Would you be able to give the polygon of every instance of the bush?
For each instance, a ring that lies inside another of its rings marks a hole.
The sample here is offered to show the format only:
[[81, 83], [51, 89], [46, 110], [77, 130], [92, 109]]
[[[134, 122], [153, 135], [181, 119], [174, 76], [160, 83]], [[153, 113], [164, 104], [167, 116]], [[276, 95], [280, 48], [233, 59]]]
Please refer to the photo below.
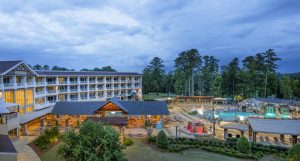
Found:
[[159, 148], [163, 149], [167, 149], [169, 145], [169, 141], [164, 131], [162, 129], [158, 134], [156, 140], [156, 144]]
[[290, 150], [288, 156], [289, 161], [299, 161], [300, 159], [300, 144], [297, 144], [293, 145], [293, 146]]
[[242, 136], [241, 139], [240, 137], [236, 143], [236, 146], [239, 151], [243, 153], [248, 153], [250, 148], [249, 145], [249, 143], [246, 137]]
[[195, 115], [199, 113], [196, 111], [191, 111], [187, 113], [190, 115]]
[[126, 146], [129, 146], [133, 145], [133, 141], [131, 139], [127, 138], [125, 139], [123, 144]]
[[46, 149], [49, 142], [49, 140], [44, 136], [46, 135], [42, 135], [38, 137], [34, 142], [35, 145], [37, 146], [41, 149]]
[[156, 137], [152, 136], [149, 136], [148, 139], [148, 143], [155, 143], [156, 141]]

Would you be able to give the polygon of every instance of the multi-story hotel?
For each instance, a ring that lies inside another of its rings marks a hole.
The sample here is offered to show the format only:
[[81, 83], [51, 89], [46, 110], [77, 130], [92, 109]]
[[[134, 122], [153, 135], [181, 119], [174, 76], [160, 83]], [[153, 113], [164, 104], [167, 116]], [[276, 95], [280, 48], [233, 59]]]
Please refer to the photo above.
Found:
[[141, 74], [128, 72], [113, 72], [91, 71], [36, 71], [31, 68], [23, 61], [0, 61], [0, 91], [4, 96], [4, 102], [9, 103], [15, 103], [19, 105], [19, 113], [22, 114], [38, 110], [51, 106], [60, 101], [74, 101], [97, 100], [106, 100], [113, 97], [119, 97], [123, 100], [131, 99], [133, 96], [141, 100], [142, 90], [142, 78]]

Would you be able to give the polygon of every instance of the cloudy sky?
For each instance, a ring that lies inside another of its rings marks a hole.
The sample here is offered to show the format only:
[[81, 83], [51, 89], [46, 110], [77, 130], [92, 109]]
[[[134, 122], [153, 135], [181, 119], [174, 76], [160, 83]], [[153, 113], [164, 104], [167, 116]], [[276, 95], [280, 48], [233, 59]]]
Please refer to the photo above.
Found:
[[12, 60], [21, 59], [30, 64], [42, 64], [57, 65], [75, 69], [99, 67], [110, 65], [120, 71], [134, 71], [141, 72], [145, 66], [155, 55], [163, 58], [168, 69], [172, 69], [174, 60], [179, 52], [193, 48], [197, 48], [202, 55], [206, 54], [215, 56], [219, 59], [221, 64], [227, 64], [234, 56], [242, 59], [247, 55], [251, 55], [273, 48], [283, 60], [280, 63], [280, 72], [293, 72], [300, 71], [300, 0], [194, 0], [124, 0], [120, 1], [110, 0], [53, 0], [49, 1], [41, 0], [0, 0], [0, 60]]

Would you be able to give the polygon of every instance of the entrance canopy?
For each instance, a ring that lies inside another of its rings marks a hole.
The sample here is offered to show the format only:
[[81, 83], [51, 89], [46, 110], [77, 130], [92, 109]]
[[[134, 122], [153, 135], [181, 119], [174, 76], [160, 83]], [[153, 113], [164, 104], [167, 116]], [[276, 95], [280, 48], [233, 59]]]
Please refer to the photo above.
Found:
[[300, 120], [283, 120], [269, 119], [265, 119], [249, 118], [249, 124], [253, 131], [254, 132], [266, 133], [279, 134], [283, 134], [296, 136], [300, 135]]

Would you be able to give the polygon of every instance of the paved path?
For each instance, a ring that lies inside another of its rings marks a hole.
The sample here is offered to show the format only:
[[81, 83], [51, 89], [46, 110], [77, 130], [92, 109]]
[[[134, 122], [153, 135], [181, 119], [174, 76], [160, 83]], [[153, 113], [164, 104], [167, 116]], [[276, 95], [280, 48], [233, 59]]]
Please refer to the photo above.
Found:
[[17, 155], [18, 161], [40, 161], [40, 158], [38, 156], [27, 144], [36, 138], [36, 136], [20, 136], [17, 140], [13, 141], [13, 144], [16, 149], [18, 153], [18, 157]]

